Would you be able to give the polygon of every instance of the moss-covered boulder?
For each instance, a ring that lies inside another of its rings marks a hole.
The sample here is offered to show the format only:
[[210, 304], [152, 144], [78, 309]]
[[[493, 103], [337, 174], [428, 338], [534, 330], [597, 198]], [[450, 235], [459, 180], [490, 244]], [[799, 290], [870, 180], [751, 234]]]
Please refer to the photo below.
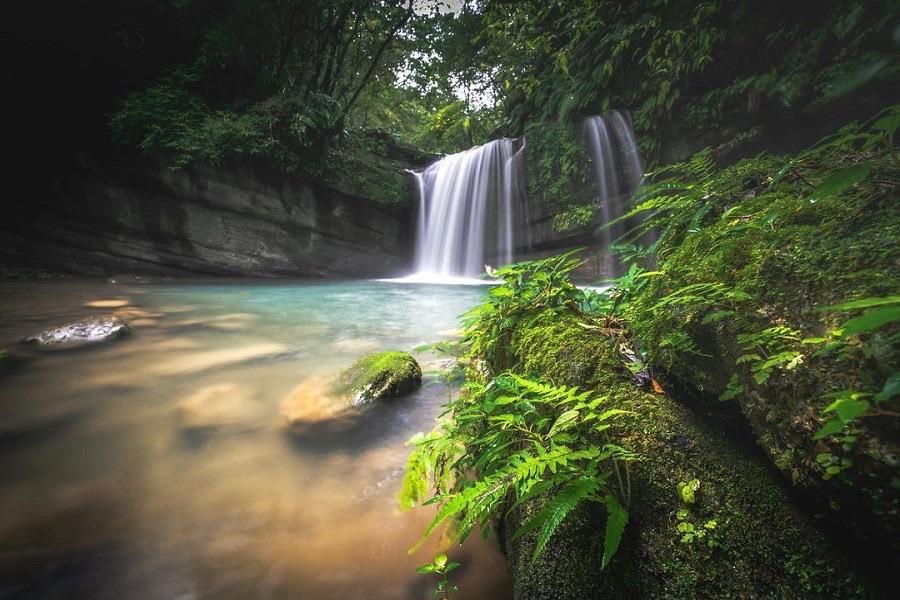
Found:
[[[693, 189], [674, 214], [663, 209], [656, 272], [629, 298], [625, 312], [632, 342], [646, 352], [651, 366], [681, 388], [691, 390], [710, 412], [740, 414], [769, 458], [822, 515], [841, 525], [858, 549], [884, 548], [874, 559], [883, 562], [882, 571], [894, 573], [900, 561], [900, 396], [886, 385], [900, 369], [900, 321], [864, 326], [855, 333], [838, 333], [846, 323], [868, 312], [846, 307], [848, 303], [894, 298], [899, 288], [897, 240], [900, 236], [900, 210], [897, 161], [889, 155], [889, 144], [863, 152], [849, 144], [832, 145], [794, 162], [785, 157], [759, 156], [723, 169], [672, 168], [677, 180], [661, 182], [668, 189]], [[810, 189], [846, 171], [870, 173], [845, 191], [816, 198]], [[862, 413], [827, 410], [837, 399], [855, 395], [863, 400], [848, 406], [870, 406]], [[789, 167], [797, 169], [793, 178], [780, 178], [778, 172]]]
[[[605, 571], [601, 571], [602, 508], [583, 507], [569, 516], [538, 561], [531, 561], [536, 533], [513, 539], [505, 534], [516, 531], [532, 512], [540, 508], [540, 501], [508, 514], [498, 530], [513, 574], [515, 599], [660, 598], [748, 598], [871, 597], [863, 578], [804, 512], [794, 504], [762, 455], [733, 441], [721, 430], [667, 396], [638, 390], [616, 351], [615, 343], [606, 335], [586, 328], [577, 315], [549, 311], [521, 323], [504, 343], [509, 351], [496, 354], [488, 369], [496, 373], [515, 366], [519, 373], [558, 385], [575, 386], [608, 396], [617, 407], [635, 413], [617, 424], [616, 439], [642, 457], [630, 467], [631, 518], [622, 547]], [[680, 483], [693, 488], [689, 503], [679, 491]]]
[[411, 392], [420, 386], [422, 378], [421, 368], [416, 361], [409, 353], [398, 351], [386, 351], [372, 354], [362, 357], [340, 375], [336, 390], [355, 407], [365, 407], [379, 400], [395, 398]]

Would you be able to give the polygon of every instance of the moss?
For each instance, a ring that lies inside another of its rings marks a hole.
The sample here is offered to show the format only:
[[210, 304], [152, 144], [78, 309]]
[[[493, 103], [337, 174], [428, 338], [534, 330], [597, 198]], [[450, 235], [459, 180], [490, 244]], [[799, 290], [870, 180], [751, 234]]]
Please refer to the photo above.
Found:
[[[818, 441], [812, 436], [822, 425], [821, 411], [832, 401], [825, 395], [844, 389], [878, 393], [888, 376], [900, 369], [900, 326], [894, 325], [847, 343], [841, 351], [822, 352], [824, 344], [804, 343], [799, 340], [822, 337], [846, 316], [822, 311], [822, 307], [857, 298], [895, 294], [898, 287], [896, 242], [900, 234], [900, 205], [896, 201], [898, 181], [896, 165], [879, 145], [877, 153], [847, 150], [832, 156], [823, 153], [795, 168], [800, 177], [770, 184], [789, 159], [763, 155], [720, 170], [711, 167], [703, 176], [685, 175], [703, 193], [667, 218], [658, 248], [660, 277], [652, 277], [627, 309], [633, 340], [649, 354], [650, 364], [681, 384], [712, 399], [721, 395], [733, 375], [740, 391], [733, 397], [772, 463], [816, 501], [822, 511], [836, 515], [853, 535], [871, 544], [888, 544], [895, 555], [900, 549], [900, 495], [891, 487], [900, 475], [897, 458], [900, 454], [900, 420], [881, 417], [856, 421], [855, 443], [847, 444], [839, 437]], [[748, 363], [736, 364], [742, 356], [760, 352], [741, 343], [741, 335], [755, 334], [776, 326], [796, 331], [795, 339], [765, 350], [767, 357], [785, 350], [800, 352], [802, 362], [789, 368], [775, 367], [766, 381], [757, 381]], [[841, 194], [808, 202], [810, 190], [835, 170], [861, 164], [871, 167], [872, 175]], [[656, 309], [660, 300], [696, 285], [718, 285], [723, 293]], [[826, 477], [815, 457], [827, 451], [853, 463], [836, 477]], [[727, 309], [733, 316], [704, 324], [705, 317]], [[897, 411], [900, 399], [893, 399], [884, 408]]]
[[[500, 537], [510, 570], [513, 574], [513, 596], [515, 600], [583, 600], [600, 597], [603, 590], [597, 571], [602, 555], [602, 536], [597, 534], [602, 526], [599, 519], [600, 507], [581, 505], [569, 514], [554, 534], [550, 547], [537, 559], [533, 560], [533, 552], [538, 533], [534, 530], [512, 541], [502, 528]], [[514, 509], [505, 517], [505, 524], [517, 527], [538, 513], [546, 505], [547, 497], [534, 499]]]
[[359, 407], [368, 405], [379, 400], [398, 397], [414, 390], [421, 384], [422, 373], [418, 364], [409, 353], [398, 351], [388, 351], [368, 355], [359, 359], [348, 369], [341, 374], [338, 383], [338, 392], [347, 398], [353, 406]]
[[[634, 412], [634, 416], [620, 423], [616, 438], [643, 457], [631, 467], [632, 494], [631, 519], [623, 548], [601, 577], [596, 549], [591, 543], [580, 548], [585, 557], [575, 564], [594, 573], [596, 582], [579, 596], [558, 592], [557, 582], [578, 581], [566, 571], [568, 562], [554, 564], [552, 557], [559, 555], [569, 562], [571, 540], [600, 538], [599, 528], [582, 514], [564, 534], [555, 536], [546, 552], [548, 561], [531, 564], [516, 557], [531, 555], [527, 536], [507, 545], [517, 598], [592, 598], [607, 594], [627, 598], [710, 598], [867, 597], [866, 587], [840, 554], [793, 504], [761, 458], [751, 454], [668, 396], [646, 393], [635, 387], [610, 338], [584, 328], [575, 315], [556, 312], [539, 315], [521, 324], [511, 338], [511, 363], [490, 365], [493, 371], [514, 367], [524, 375], [546, 380], [556, 385], [573, 385], [606, 395], [620, 408]], [[696, 502], [690, 505], [691, 519], [699, 524], [713, 518], [718, 526], [707, 538], [689, 543], [679, 541], [676, 512], [685, 506], [676, 493], [679, 481], [700, 480]], [[513, 513], [503, 531], [514, 531], [521, 516]]]

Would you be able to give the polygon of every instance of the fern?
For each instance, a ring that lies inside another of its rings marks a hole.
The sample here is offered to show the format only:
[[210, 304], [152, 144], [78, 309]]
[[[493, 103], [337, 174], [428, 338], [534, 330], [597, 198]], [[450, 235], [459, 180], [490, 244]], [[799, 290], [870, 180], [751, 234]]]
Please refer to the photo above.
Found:
[[[629, 451], [613, 443], [602, 443], [598, 435], [628, 412], [618, 409], [604, 409], [605, 398], [570, 387], [560, 387], [522, 377], [514, 373], [503, 373], [484, 385], [468, 382], [463, 395], [447, 405], [447, 416], [430, 435], [417, 435], [410, 443], [415, 447], [408, 461], [401, 497], [404, 506], [423, 502], [422, 489], [430, 486], [436, 493], [424, 504], [438, 504], [440, 508], [412, 551], [418, 549], [437, 528], [447, 525], [450, 536], [462, 542], [477, 525], [485, 529], [494, 518], [540, 496], [548, 496], [545, 506], [514, 534], [515, 539], [533, 530], [537, 531], [533, 558], [539, 557], [566, 516], [583, 502], [601, 502], [611, 494], [625, 495], [624, 490], [616, 490], [609, 482], [617, 463], [631, 461], [634, 457]], [[620, 533], [610, 537], [611, 542], [622, 537]]]
[[608, 493], [605, 498], [607, 513], [607, 518], [604, 536], [604, 549], [602, 563], [604, 569], [619, 548], [629, 517], [629, 513], [621, 506], [617, 497]]
[[567, 484], [551, 499], [548, 505], [530, 519], [514, 534], [512, 539], [516, 539], [538, 527], [539, 531], [533, 554], [532, 560], [536, 560], [543, 552], [548, 542], [565, 517], [583, 501], [589, 499], [595, 499], [597, 490], [604, 482], [597, 478], [583, 477]]

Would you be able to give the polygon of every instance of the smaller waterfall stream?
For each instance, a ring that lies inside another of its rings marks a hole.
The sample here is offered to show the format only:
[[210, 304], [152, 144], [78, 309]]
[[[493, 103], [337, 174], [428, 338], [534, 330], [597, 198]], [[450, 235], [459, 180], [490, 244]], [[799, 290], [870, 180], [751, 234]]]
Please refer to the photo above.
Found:
[[417, 231], [414, 279], [439, 281], [454, 278], [475, 277], [482, 273], [486, 264], [496, 265], [510, 263], [513, 259], [515, 210], [519, 195], [521, 172], [521, 144], [516, 140], [504, 138], [444, 158], [420, 172], [414, 173], [420, 205]]
[[610, 246], [626, 231], [626, 224], [622, 222], [609, 225], [629, 210], [628, 200], [640, 182], [643, 170], [634, 134], [628, 121], [621, 112], [613, 110], [601, 116], [592, 116], [585, 119], [584, 126], [585, 140], [590, 153], [603, 227], [601, 231], [603, 238], [604, 246], [607, 251], [606, 266], [607, 273], [612, 276], [619, 275], [621, 271], [620, 263], [609, 251]]

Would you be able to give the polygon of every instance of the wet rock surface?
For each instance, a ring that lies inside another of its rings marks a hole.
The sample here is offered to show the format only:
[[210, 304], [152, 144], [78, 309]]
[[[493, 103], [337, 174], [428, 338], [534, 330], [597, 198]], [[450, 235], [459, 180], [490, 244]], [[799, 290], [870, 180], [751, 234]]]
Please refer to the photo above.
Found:
[[110, 315], [91, 317], [56, 327], [49, 328], [22, 339], [22, 343], [43, 346], [68, 346], [86, 343], [96, 343], [120, 337], [129, 334], [130, 330], [126, 322], [119, 317]]

